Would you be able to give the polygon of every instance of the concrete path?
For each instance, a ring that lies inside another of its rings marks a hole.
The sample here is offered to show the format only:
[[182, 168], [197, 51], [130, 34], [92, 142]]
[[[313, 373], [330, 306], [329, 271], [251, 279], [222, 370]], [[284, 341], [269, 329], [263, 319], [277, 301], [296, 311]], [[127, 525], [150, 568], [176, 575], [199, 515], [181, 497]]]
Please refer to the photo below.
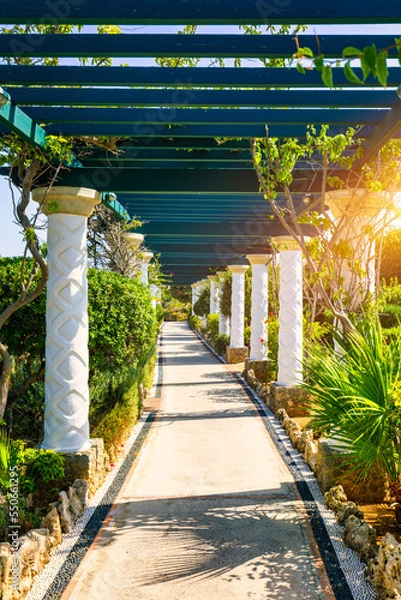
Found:
[[120, 600], [129, 599], [152, 600], [260, 600], [264, 599], [297, 600], [325, 600], [334, 598], [303, 509], [291, 476], [268, 436], [262, 421], [242, 389], [225, 367], [217, 362], [184, 323], [166, 323], [163, 329], [163, 400], [159, 417], [117, 500], [115, 507], [64, 595], [62, 600]]

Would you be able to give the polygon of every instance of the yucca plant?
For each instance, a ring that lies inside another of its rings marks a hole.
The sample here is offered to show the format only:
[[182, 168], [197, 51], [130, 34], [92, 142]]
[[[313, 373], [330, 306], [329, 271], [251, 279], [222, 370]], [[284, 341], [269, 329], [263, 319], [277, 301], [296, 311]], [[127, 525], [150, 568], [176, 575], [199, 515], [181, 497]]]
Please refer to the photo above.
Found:
[[338, 442], [346, 451], [351, 468], [358, 471], [361, 478], [367, 475], [375, 465], [379, 465], [387, 475], [398, 506], [396, 510], [396, 520], [401, 526], [401, 331], [388, 340], [384, 340], [380, 322], [376, 320], [366, 324], [358, 331], [349, 332], [336, 339], [342, 352], [336, 352], [327, 346], [311, 347], [307, 352], [307, 360], [305, 366], [306, 382], [304, 386], [311, 395], [312, 427], [317, 430], [329, 432], [330, 437]]

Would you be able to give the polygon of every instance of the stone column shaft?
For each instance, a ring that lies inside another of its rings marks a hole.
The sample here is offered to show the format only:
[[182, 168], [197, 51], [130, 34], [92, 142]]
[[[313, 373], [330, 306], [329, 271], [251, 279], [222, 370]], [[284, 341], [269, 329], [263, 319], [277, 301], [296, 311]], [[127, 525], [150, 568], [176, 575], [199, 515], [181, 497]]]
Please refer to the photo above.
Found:
[[149, 264], [154, 255], [153, 254], [152, 252], [145, 252], [142, 254], [143, 258], [143, 259], [141, 267], [141, 271], [140, 280], [144, 285], [148, 285], [149, 282], [148, 273]]
[[[45, 433], [43, 448], [65, 453], [83, 451], [90, 447], [88, 411], [89, 401], [88, 373], [89, 367], [88, 344], [87, 277], [87, 252], [86, 248], [87, 218], [95, 205], [100, 202], [100, 194], [94, 190], [83, 188], [71, 188], [54, 186], [47, 195], [46, 205], [41, 208], [48, 216], [48, 254], [49, 276], [47, 288], [47, 315], [45, 401]], [[36, 189], [32, 194], [34, 200], [41, 202], [45, 189]]]
[[230, 348], [239, 348], [244, 347], [244, 327], [245, 305], [245, 274], [247, 267], [243, 265], [233, 265], [228, 267], [232, 273], [232, 287], [231, 312]]
[[214, 314], [217, 313], [217, 281], [216, 283], [217, 277], [215, 276], [209, 276], [208, 278], [210, 282], [210, 314]]
[[283, 241], [277, 243], [273, 237], [273, 241], [279, 246], [280, 256], [279, 334], [278, 369], [277, 386], [290, 386], [299, 384], [302, 380], [303, 336], [303, 301], [302, 278], [302, 252], [299, 247], [288, 235], [279, 239]]
[[267, 264], [270, 259], [270, 255], [246, 255], [252, 266], [252, 286], [251, 309], [251, 335], [250, 360], [263, 360], [267, 358], [268, 347], [267, 346], [267, 329], [268, 307], [268, 273]]

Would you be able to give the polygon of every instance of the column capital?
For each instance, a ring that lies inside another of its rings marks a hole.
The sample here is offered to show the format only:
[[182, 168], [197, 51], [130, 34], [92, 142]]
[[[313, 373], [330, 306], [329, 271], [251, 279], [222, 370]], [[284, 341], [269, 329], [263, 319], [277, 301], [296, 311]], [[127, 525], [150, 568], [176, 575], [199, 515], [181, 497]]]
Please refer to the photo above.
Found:
[[141, 253], [142, 263], [146, 264], [150, 264], [149, 263], [154, 256], [155, 255], [151, 252], [146, 251], [146, 252]]
[[220, 270], [216, 272], [217, 277], [219, 277], [219, 278], [223, 276], [226, 272], [226, 270]]
[[299, 245], [294, 238], [290, 235], [282, 235], [280, 236], [276, 236], [272, 237], [272, 241], [279, 251], [279, 252], [288, 251], [295, 251], [293, 250], [302, 251]]
[[208, 275], [208, 280], [211, 282], [216, 282], [217, 280], [217, 276], [215, 275], [210, 275], [209, 277]]
[[54, 186], [48, 191], [44, 187], [34, 189], [31, 194], [34, 201], [41, 204], [46, 193], [46, 197], [41, 207], [41, 211], [48, 216], [54, 214], [68, 214], [89, 217], [94, 207], [101, 202], [101, 193], [91, 188], [62, 186]]
[[124, 234], [124, 237], [126, 241], [132, 248], [136, 248], [140, 246], [143, 242], [145, 237], [144, 234], [134, 233], [133, 233], [128, 232]]
[[246, 257], [250, 264], [252, 265], [256, 265], [260, 264], [263, 265], [267, 265], [270, 261], [272, 259], [272, 255], [270, 254], [247, 254]]
[[353, 218], [358, 216], [367, 217], [371, 217], [379, 215], [380, 211], [392, 204], [392, 197], [388, 192], [384, 191], [373, 192], [361, 188], [352, 190], [334, 190], [326, 193], [325, 198], [325, 202], [328, 206], [334, 218], [337, 219], [345, 215]]
[[232, 273], [237, 273], [241, 274], [246, 272], [248, 268], [248, 266], [246, 265], [228, 265], [227, 269], [228, 268]]

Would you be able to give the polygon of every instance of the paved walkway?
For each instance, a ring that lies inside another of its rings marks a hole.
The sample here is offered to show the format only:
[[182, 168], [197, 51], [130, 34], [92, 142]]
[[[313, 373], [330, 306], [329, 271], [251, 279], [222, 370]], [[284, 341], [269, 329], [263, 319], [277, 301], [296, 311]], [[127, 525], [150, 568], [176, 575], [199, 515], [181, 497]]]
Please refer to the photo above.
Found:
[[152, 600], [260, 600], [264, 599], [297, 600], [325, 600], [334, 598], [292, 477], [269, 438], [261, 419], [241, 387], [225, 367], [217, 362], [184, 323], [166, 323], [163, 330], [163, 400], [159, 417], [117, 500], [115, 507], [64, 595], [62, 600], [120, 600], [129, 599]]

